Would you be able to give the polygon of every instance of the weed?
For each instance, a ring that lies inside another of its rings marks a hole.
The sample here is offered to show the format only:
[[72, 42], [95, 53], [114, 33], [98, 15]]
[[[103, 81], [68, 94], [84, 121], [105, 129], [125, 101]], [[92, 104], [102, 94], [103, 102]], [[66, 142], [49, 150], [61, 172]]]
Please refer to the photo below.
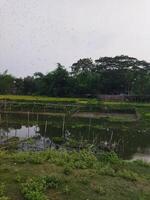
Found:
[[15, 178], [15, 181], [18, 183], [20, 183], [22, 178], [21, 177], [18, 173]]
[[117, 172], [117, 174], [118, 176], [126, 179], [132, 181], [137, 181], [139, 178], [138, 174], [129, 170], [124, 169], [124, 170]]
[[92, 190], [97, 193], [101, 195], [105, 195], [106, 193], [106, 191], [103, 186], [102, 186], [98, 184], [92, 184], [91, 187]]
[[149, 168], [150, 167], [150, 163], [146, 162], [142, 160], [136, 160], [133, 162], [140, 166]]
[[98, 174], [102, 175], [115, 176], [116, 174], [115, 175], [115, 171], [110, 165], [106, 165], [106, 166], [98, 169]]
[[4, 183], [1, 183], [0, 186], [0, 200], [9, 200], [9, 198], [5, 196], [5, 187]]
[[23, 195], [26, 200], [47, 200], [47, 197], [45, 195], [45, 191], [50, 188], [55, 188], [53, 189], [59, 188], [57, 187], [61, 184], [61, 180], [58, 177], [54, 176], [41, 176], [43, 177], [33, 178], [35, 179], [30, 179], [25, 183], [22, 184], [22, 190], [21, 190]]
[[68, 185], [67, 184], [63, 190], [64, 194], [69, 195], [70, 191], [71, 191]]
[[72, 172], [72, 168], [68, 165], [67, 164], [64, 168], [64, 171], [63, 171], [65, 175], [70, 175]]
[[115, 164], [116, 163], [120, 163], [121, 161], [115, 152], [109, 152], [111, 153], [105, 152], [101, 153], [99, 156], [99, 160], [103, 162], [111, 163]]

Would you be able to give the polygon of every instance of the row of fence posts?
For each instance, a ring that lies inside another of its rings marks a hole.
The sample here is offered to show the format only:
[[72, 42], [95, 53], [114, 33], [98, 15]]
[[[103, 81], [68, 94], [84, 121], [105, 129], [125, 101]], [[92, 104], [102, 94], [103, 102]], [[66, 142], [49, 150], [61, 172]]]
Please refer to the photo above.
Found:
[[[27, 115], [27, 136], [29, 139], [30, 135], [30, 113], [28, 110]], [[44, 145], [44, 149], [46, 146], [46, 135], [48, 124], [48, 120], [45, 121], [44, 135], [44, 139], [43, 143]], [[64, 113], [62, 121], [62, 134], [64, 138], [65, 130], [66, 116]], [[89, 118], [89, 124], [88, 131], [90, 135], [91, 129], [91, 124], [92, 120], [93, 119]], [[35, 131], [37, 132], [38, 125], [39, 119], [39, 114], [37, 114], [36, 121], [37, 122], [36, 125], [36, 129]], [[8, 128], [8, 116], [6, 116], [7, 130]], [[0, 113], [0, 126], [2, 121], [2, 116]], [[17, 137], [17, 129], [15, 129], [15, 137]], [[5, 108], [6, 110], [7, 103], [5, 100]], [[8, 138], [8, 130], [7, 132], [7, 140]], [[0, 135], [1, 133], [1, 126], [0, 128]], [[0, 137], [1, 139], [1, 134]], [[93, 141], [94, 143], [94, 138]]]
[[[31, 137], [30, 136], [30, 112], [27, 112], [27, 138]], [[63, 115], [62, 126], [62, 134], [64, 137], [65, 131], [66, 115]], [[47, 129], [48, 123], [47, 119], [45, 122], [44, 134], [44, 149], [46, 145], [45, 144], [46, 144], [45, 141]], [[8, 120], [8, 116], [6, 113], [6, 118], [7, 130], [7, 141], [9, 137], [8, 136], [9, 136], [8, 131], [8, 122], [9, 124]], [[35, 130], [37, 133], [38, 124], [39, 120], [39, 116], [37, 113], [36, 122], [36, 130]], [[90, 117], [89, 124], [89, 132], [90, 134], [91, 126], [91, 119]], [[0, 124], [1, 126], [2, 120], [2, 116], [0, 113]], [[17, 129], [15, 129], [15, 137], [17, 137]], [[1, 139], [1, 131], [2, 131], [0, 126], [0, 137]]]

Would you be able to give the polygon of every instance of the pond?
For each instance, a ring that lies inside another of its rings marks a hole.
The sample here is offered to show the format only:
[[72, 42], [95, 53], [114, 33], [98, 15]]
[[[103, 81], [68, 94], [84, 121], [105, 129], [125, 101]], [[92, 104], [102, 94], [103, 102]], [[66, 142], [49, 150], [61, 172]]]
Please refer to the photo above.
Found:
[[110, 120], [107, 118], [95, 118], [90, 115], [87, 117], [76, 115], [78, 116], [71, 117], [63, 115], [55, 115], [57, 116], [49, 115], [34, 114], [24, 113], [0, 113], [0, 143], [1, 147], [7, 146], [7, 144], [12, 143], [18, 141], [17, 146], [18, 150], [32, 150], [36, 151], [39, 150], [43, 150], [46, 148], [55, 148], [80, 149], [91, 146], [96, 152], [98, 151], [105, 150], [107, 151], [114, 150], [121, 158], [130, 160], [135, 159], [143, 159], [150, 162], [150, 133], [149, 129], [144, 127], [140, 127], [135, 120], [128, 121], [124, 121]]

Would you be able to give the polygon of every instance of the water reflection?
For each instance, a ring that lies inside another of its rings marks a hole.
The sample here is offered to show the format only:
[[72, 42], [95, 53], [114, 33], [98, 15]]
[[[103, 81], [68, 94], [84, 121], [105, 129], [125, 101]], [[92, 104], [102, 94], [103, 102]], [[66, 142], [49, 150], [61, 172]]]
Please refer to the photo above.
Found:
[[[89, 143], [95, 146], [97, 150], [104, 149], [108, 151], [112, 149], [116, 151], [122, 158], [127, 159], [138, 159], [143, 158], [150, 162], [150, 128], [144, 129], [146, 128], [139, 129], [137, 122], [127, 123], [108, 122], [101, 119], [92, 119], [70, 118], [66, 118], [64, 123], [64, 118], [61, 116], [54, 117], [50, 116], [44, 116], [30, 115], [30, 116], [18, 114], [2, 114], [0, 124], [0, 144], [8, 140], [13, 137], [19, 137], [23, 141], [18, 148], [25, 150], [29, 149], [34, 150], [41, 150], [48, 147], [53, 148], [59, 148], [61, 143], [64, 145], [65, 141], [69, 146], [70, 144], [75, 147], [82, 144]], [[29, 142], [23, 140], [31, 137], [35, 139]], [[68, 138], [70, 138], [69, 143]]]

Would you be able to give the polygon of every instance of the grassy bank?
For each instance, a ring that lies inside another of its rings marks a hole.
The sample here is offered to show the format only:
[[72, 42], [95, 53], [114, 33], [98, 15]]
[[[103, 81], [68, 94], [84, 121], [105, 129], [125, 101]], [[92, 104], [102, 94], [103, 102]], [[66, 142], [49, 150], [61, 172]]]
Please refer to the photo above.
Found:
[[58, 151], [48, 150], [50, 151], [31, 153], [15, 153], [11, 154], [1, 151], [0, 154], [0, 196], [0, 200], [20, 200], [24, 199], [29, 200], [47, 200], [45, 199], [58, 200], [97, 200], [101, 199], [106, 200], [150, 200], [150, 165], [141, 161], [131, 162], [122, 161], [113, 153], [104, 153], [97, 157], [95, 157], [90, 151], [81, 151], [80, 153], [74, 152], [69, 153], [64, 151]]

